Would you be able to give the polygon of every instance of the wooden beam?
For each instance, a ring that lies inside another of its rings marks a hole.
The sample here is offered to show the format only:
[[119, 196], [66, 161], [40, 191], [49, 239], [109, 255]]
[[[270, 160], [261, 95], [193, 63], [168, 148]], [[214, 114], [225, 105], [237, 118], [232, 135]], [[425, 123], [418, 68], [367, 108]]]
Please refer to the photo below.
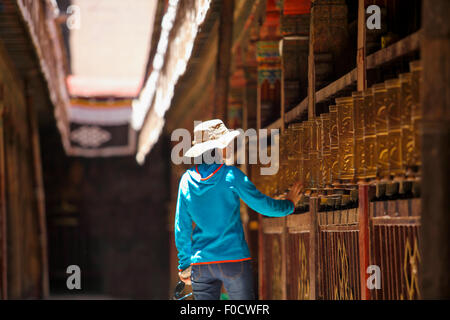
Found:
[[218, 48], [216, 77], [216, 84], [214, 100], [214, 116], [223, 120], [224, 124], [228, 124], [228, 103], [229, 77], [232, 54], [232, 42], [234, 18], [234, 0], [228, 0], [226, 1], [222, 1], [219, 26]]

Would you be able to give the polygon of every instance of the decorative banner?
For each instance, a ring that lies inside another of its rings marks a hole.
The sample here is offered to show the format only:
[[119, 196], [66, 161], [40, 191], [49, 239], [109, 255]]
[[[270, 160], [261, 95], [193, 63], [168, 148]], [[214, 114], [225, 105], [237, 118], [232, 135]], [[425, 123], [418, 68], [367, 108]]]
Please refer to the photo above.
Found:
[[278, 65], [282, 62], [280, 60], [279, 41], [258, 41], [257, 44], [257, 62], [261, 64], [273, 64]]
[[277, 80], [281, 80], [281, 69], [272, 68], [268, 67], [262, 67], [258, 69], [258, 83], [261, 84], [266, 80], [270, 83], [268, 84], [274, 85]]
[[70, 144], [69, 155], [88, 157], [130, 155], [134, 154], [135, 150], [136, 135], [135, 131], [131, 128], [130, 123], [132, 109], [131, 105], [132, 99], [103, 99], [81, 98], [72, 98], [71, 102], [69, 119], [70, 121]]

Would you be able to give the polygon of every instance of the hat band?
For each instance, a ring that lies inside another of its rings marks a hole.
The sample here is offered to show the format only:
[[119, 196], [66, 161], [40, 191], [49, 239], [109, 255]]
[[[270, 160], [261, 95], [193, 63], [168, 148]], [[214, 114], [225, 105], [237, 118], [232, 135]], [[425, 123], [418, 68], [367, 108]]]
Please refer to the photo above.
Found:
[[213, 140], [217, 140], [230, 132], [225, 128], [221, 129], [223, 130], [217, 131], [219, 130], [214, 130], [213, 132], [203, 131], [200, 135], [200, 133], [196, 135], [195, 140], [191, 143], [194, 145], [205, 142]]

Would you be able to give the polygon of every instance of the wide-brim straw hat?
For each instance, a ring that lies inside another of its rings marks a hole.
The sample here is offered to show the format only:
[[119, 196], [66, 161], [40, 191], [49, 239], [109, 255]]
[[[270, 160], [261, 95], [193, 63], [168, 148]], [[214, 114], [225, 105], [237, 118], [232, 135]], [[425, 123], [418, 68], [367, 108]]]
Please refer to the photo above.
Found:
[[185, 153], [184, 157], [195, 157], [199, 156], [205, 152], [209, 150], [216, 149], [223, 149], [227, 147], [233, 139], [237, 137], [241, 132], [234, 130], [228, 130], [221, 119], [217, 119], [206, 121], [201, 123], [194, 128], [194, 137], [193, 146]]

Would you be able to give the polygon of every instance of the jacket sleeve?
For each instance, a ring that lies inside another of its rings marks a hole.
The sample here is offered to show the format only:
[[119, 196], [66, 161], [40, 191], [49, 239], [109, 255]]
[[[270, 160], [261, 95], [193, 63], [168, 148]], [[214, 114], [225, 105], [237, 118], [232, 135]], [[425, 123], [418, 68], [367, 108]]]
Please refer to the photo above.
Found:
[[288, 215], [295, 211], [294, 204], [289, 200], [277, 200], [265, 195], [258, 190], [255, 186], [243, 172], [237, 168], [234, 168], [234, 187], [239, 197], [253, 210], [263, 215], [273, 217], [280, 217]]
[[192, 242], [191, 238], [192, 232], [192, 219], [187, 209], [186, 200], [182, 191], [183, 185], [183, 179], [181, 179], [178, 192], [178, 197], [177, 201], [174, 227], [175, 225], [175, 242], [178, 252], [178, 256], [179, 262], [178, 269], [181, 271], [189, 267], [191, 263], [191, 244]]

